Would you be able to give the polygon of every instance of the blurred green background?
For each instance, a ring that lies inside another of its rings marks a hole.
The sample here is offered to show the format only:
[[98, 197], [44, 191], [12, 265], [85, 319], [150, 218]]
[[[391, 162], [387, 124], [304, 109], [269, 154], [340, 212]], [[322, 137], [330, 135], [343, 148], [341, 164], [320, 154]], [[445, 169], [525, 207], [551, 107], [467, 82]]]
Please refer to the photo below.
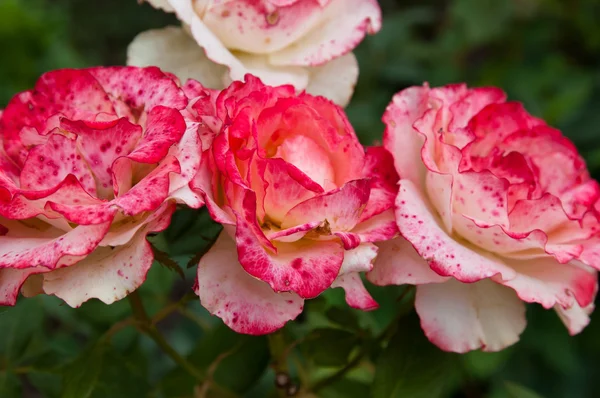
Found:
[[[356, 51], [360, 65], [360, 80], [348, 113], [360, 137], [365, 145], [381, 138], [383, 126], [379, 119], [395, 91], [427, 80], [432, 86], [464, 81], [471, 85], [497, 85], [507, 91], [510, 99], [522, 101], [530, 112], [559, 128], [577, 144], [595, 178], [600, 178], [600, 0], [472, 0], [422, 1], [381, 0], [385, 20], [381, 33], [365, 40]], [[145, 338], [139, 338], [132, 329], [115, 334], [110, 352], [92, 345], [110, 327], [130, 314], [126, 301], [109, 307], [95, 301], [73, 311], [52, 298], [35, 298], [0, 314], [0, 397], [78, 397], [65, 385], [96, 385], [91, 397], [191, 396], [191, 382]], [[325, 397], [454, 397], [529, 398], [539, 396], [579, 398], [598, 397], [600, 389], [600, 315], [596, 314], [587, 330], [572, 339], [553, 313], [533, 306], [528, 313], [529, 326], [518, 344], [498, 354], [473, 353], [459, 358], [450, 356], [456, 365], [440, 368], [429, 378], [449, 387], [438, 393], [431, 389], [421, 393], [398, 395], [386, 386], [402, 377], [419, 379], [420, 367], [432, 368], [425, 359], [394, 365], [394, 358], [432, 355], [434, 365], [442, 362], [435, 348], [420, 340], [422, 351], [391, 345], [374, 363], [383, 366], [390, 361], [399, 374], [375, 375], [368, 369], [340, 380], [336, 385], [320, 394]], [[16, 92], [30, 88], [42, 72], [57, 68], [124, 64], [127, 44], [141, 31], [177, 23], [174, 17], [132, 0], [0, 0], [0, 109]], [[267, 368], [269, 359], [266, 339], [233, 336], [194, 302], [176, 317], [169, 317], [159, 325], [177, 349], [189, 354], [205, 370], [221, 352], [236, 351], [217, 368], [214, 378], [245, 397], [269, 397], [274, 372]], [[351, 330], [355, 317], [362, 331], [378, 332], [397, 310], [399, 288], [377, 289], [371, 287], [383, 307], [373, 314], [358, 314], [343, 309], [339, 292], [329, 293], [306, 306], [328, 314], [322, 319], [302, 318], [286, 335], [289, 341], [319, 326], [333, 323]], [[188, 270], [183, 281], [167, 269], [155, 266], [141, 292], [151, 313], [185, 293], [192, 283], [193, 270]], [[168, 248], [183, 265], [192, 253], [200, 249], [195, 238], [186, 249], [185, 235], [195, 228], [208, 236], [215, 227], [202, 217], [196, 226], [186, 225], [185, 214], [160, 238], [164, 247], [177, 240], [177, 246]], [[325, 339], [322, 347], [302, 347], [301, 351], [313, 356], [316, 351], [325, 350], [324, 365], [332, 365], [331, 341]], [[401, 330], [418, 330], [418, 322], [410, 315], [400, 325]], [[332, 341], [340, 342], [340, 336], [333, 334]], [[346, 318], [341, 322], [336, 310]]]

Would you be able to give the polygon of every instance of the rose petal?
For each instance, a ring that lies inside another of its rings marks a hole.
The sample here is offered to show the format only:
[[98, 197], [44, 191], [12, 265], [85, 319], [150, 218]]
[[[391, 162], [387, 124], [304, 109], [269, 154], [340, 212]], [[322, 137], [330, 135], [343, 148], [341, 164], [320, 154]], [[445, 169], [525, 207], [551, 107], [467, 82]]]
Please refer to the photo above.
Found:
[[429, 88], [426, 84], [422, 87], [411, 87], [400, 92], [394, 96], [392, 101], [387, 107], [382, 120], [386, 126], [384, 134], [384, 146], [393, 155], [395, 168], [401, 179], [409, 180], [419, 188], [424, 190], [424, 186], [426, 169], [421, 159], [420, 153], [425, 141], [423, 136], [417, 133], [413, 126], [414, 121], [425, 112], [428, 106], [427, 99]]
[[333, 183], [335, 176], [333, 167], [329, 158], [329, 154], [314, 141], [310, 138], [303, 135], [296, 135], [286, 138], [278, 147], [275, 156], [284, 160], [297, 168], [322, 187], [327, 187], [326, 182]]
[[307, 200], [297, 205], [287, 213], [282, 222], [282, 228], [288, 228], [292, 226], [306, 223], [312, 221], [323, 221], [327, 220], [330, 225], [332, 231], [339, 232], [350, 231], [358, 222], [362, 211], [368, 200], [370, 188], [370, 181], [367, 179], [361, 179], [347, 183], [339, 189], [315, 197]]
[[59, 134], [52, 134], [46, 143], [41, 145], [36, 146], [30, 150], [20, 175], [20, 184], [22, 189], [29, 190], [40, 190], [53, 188], [60, 184], [69, 174], [73, 174], [88, 193], [94, 196], [97, 194], [96, 189], [96, 182], [88, 164], [82, 158], [78, 152], [77, 148], [76, 141]]
[[274, 291], [279, 292], [291, 291], [297, 293], [300, 297], [307, 298], [315, 297], [328, 288], [337, 276], [341, 267], [343, 259], [343, 249], [340, 244], [334, 241], [316, 241], [305, 239], [291, 243], [275, 242], [277, 253], [270, 253], [260, 243], [256, 235], [244, 218], [238, 215], [236, 237], [239, 260], [245, 270], [253, 276], [269, 284]]
[[201, 304], [213, 314], [219, 316], [230, 328], [239, 333], [258, 335], [270, 333], [284, 326], [286, 322], [295, 318], [303, 311], [303, 300], [297, 295], [293, 293], [276, 293], [265, 283], [246, 273], [238, 261], [235, 243], [224, 230], [217, 241], [203, 257], [198, 265], [197, 293], [200, 298]]
[[[282, 222], [286, 215], [292, 208], [301, 203], [314, 197], [323, 192], [323, 188], [315, 183], [305, 174], [294, 165], [286, 162], [281, 159], [267, 159], [263, 161], [258, 161], [258, 168], [262, 171], [261, 182], [264, 186], [264, 196], [262, 200], [265, 213], [269, 219], [278, 222]], [[260, 195], [257, 203], [261, 203]]]
[[562, 306], [556, 305], [555, 309], [559, 317], [568, 329], [570, 335], [575, 335], [579, 333], [589, 324], [590, 320], [589, 316], [593, 311], [595, 307], [594, 303], [592, 303], [587, 306], [582, 308], [576, 302], [569, 308], [563, 308]]
[[29, 276], [42, 272], [47, 271], [47, 269], [41, 268], [29, 268], [25, 269], [3, 268], [0, 271], [0, 306], [14, 306], [21, 288]]
[[164, 230], [168, 225], [175, 207], [169, 206], [161, 213], [154, 214], [147, 220], [148, 222], [130, 241], [123, 245], [114, 247], [99, 247], [80, 261], [73, 265], [55, 270], [44, 274], [43, 289], [46, 294], [56, 295], [72, 307], [78, 307], [84, 302], [94, 297], [109, 305], [125, 297], [139, 287], [145, 281], [147, 273], [154, 260], [152, 248], [146, 240], [147, 232]]
[[398, 190], [397, 185], [399, 177], [394, 168], [393, 158], [389, 152], [383, 147], [366, 147], [365, 165], [363, 175], [365, 177], [371, 178], [371, 189], [369, 199], [366, 207], [361, 216], [360, 221], [364, 221], [393, 207]]
[[352, 230], [352, 234], [356, 235], [361, 242], [377, 242], [391, 239], [398, 235], [399, 233], [393, 209], [389, 209], [389, 210], [372, 217], [366, 221], [360, 223]]
[[227, 69], [221, 65], [215, 63], [207, 58], [203, 50], [188, 33], [181, 28], [172, 26], [145, 31], [137, 35], [129, 45], [127, 52], [127, 64], [140, 67], [157, 66], [163, 70], [175, 74], [182, 82], [192, 78], [201, 82], [206, 87], [216, 89], [224, 89], [224, 79]]
[[364, 311], [369, 311], [377, 309], [379, 306], [366, 289], [358, 273], [348, 273], [350, 274], [341, 275], [332, 283], [331, 288], [340, 287], [344, 289], [346, 302], [350, 307], [363, 310]]
[[399, 193], [396, 203], [397, 207], [396, 218], [400, 232], [406, 239], [410, 241], [420, 255], [429, 262], [433, 270], [443, 276], [452, 276], [463, 282], [473, 282], [500, 274], [504, 280], [512, 279], [515, 275], [515, 271], [482, 250], [477, 252], [475, 247], [471, 249], [449, 237], [446, 232], [441, 229], [436, 221], [435, 217], [423, 202], [421, 195], [416, 189], [413, 183], [409, 181], [401, 180]]
[[305, 91], [311, 95], [322, 96], [331, 100], [337, 104], [343, 107], [347, 106], [351, 99], [358, 79], [359, 68], [356, 58], [351, 51], [322, 65], [317, 66], [313, 66], [308, 69], [309, 73], [309, 81]]
[[0, 238], [0, 268], [27, 268], [39, 266], [54, 269], [61, 260], [71, 263], [75, 260], [66, 260], [70, 257], [85, 256], [92, 252], [107, 232], [111, 222], [95, 225], [81, 225], [67, 232], [62, 231], [46, 226], [39, 229], [17, 221], [3, 220], [1, 224], [8, 229], [8, 233]]
[[419, 255], [411, 244], [401, 236], [394, 239], [376, 243], [379, 250], [379, 254], [375, 261], [373, 268], [367, 275], [367, 279], [373, 283], [380, 286], [393, 285], [412, 284], [417, 285], [431, 283], [441, 283], [446, 281], [450, 278], [440, 276], [432, 270], [424, 259]]
[[81, 155], [94, 174], [99, 197], [110, 199], [113, 195], [112, 166], [117, 158], [129, 155], [135, 148], [142, 134], [142, 128], [138, 125], [132, 124], [127, 119], [123, 118], [111, 122], [95, 123], [89, 123], [64, 119], [61, 123], [61, 128], [74, 133], [78, 135], [77, 140], [78, 148]]
[[445, 351], [463, 353], [480, 348], [484, 351], [498, 351], [517, 342], [526, 325], [525, 312], [525, 306], [511, 290], [487, 280], [483, 280], [475, 283], [466, 284], [453, 280], [438, 284], [428, 284], [418, 286], [415, 300], [415, 308], [421, 319], [421, 325], [429, 340]]
[[170, 0], [144, 0], [146, 1], [152, 6], [155, 8], [158, 8], [163, 10], [167, 12], [172, 12], [174, 11], [171, 5], [170, 4]]
[[156, 106], [147, 113], [146, 128], [143, 136], [131, 153], [129, 153], [128, 158], [141, 163], [156, 163], [162, 160], [167, 154], [169, 150], [174, 144], [179, 142], [186, 130], [186, 124], [180, 112], [174, 109], [161, 106]]
[[497, 280], [498, 282], [515, 290], [522, 301], [540, 303], [546, 310], [558, 304], [564, 308], [570, 308], [575, 301], [582, 307], [588, 306], [593, 300], [597, 287], [597, 275], [584, 269], [573, 263], [561, 264], [552, 257], [529, 260], [503, 260], [517, 272], [516, 278], [506, 281]]
[[[180, 88], [172, 75], [168, 75], [155, 67], [140, 68], [115, 66], [116, 67], [101, 67], [88, 69], [89, 73], [95, 77], [116, 104], [121, 104], [118, 108], [119, 116], [133, 117], [137, 122], [138, 114], [144, 111], [148, 112], [156, 106], [160, 105], [180, 110], [187, 106], [188, 100], [184, 92]], [[126, 105], [127, 110], [121, 105]]]
[[376, 0], [331, 0], [319, 14], [319, 24], [291, 45], [271, 54], [269, 59], [271, 63], [278, 65], [303, 65], [307, 66], [320, 65], [349, 52], [359, 44], [367, 33], [376, 33], [381, 28], [381, 11]]

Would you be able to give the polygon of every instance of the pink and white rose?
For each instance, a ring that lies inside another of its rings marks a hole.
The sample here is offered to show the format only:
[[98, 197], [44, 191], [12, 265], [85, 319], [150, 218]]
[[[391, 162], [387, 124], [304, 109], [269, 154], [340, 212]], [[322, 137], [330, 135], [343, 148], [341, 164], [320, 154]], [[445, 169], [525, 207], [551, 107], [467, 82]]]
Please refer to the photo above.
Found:
[[398, 234], [392, 208], [396, 190], [397, 178], [390, 155], [381, 147], [362, 148], [342, 109], [326, 99], [303, 93], [297, 96], [291, 85], [275, 87], [267, 86], [249, 74], [244, 82], [235, 82], [221, 93], [207, 92], [192, 106], [205, 126], [211, 126], [217, 134], [209, 151], [202, 157], [204, 164], [191, 186], [202, 195], [213, 218], [226, 227], [216, 243], [198, 264], [197, 291], [203, 306], [237, 332], [252, 334], [270, 333], [301, 313], [305, 299], [314, 298], [331, 286], [345, 289], [347, 303], [352, 307], [368, 310], [377, 306], [362, 284], [359, 273], [370, 270], [378, 249], [372, 242], [389, 239]]
[[377, 0], [230, 0], [218, 1], [196, 0], [148, 0], [153, 6], [176, 14], [183, 24], [183, 28], [171, 27], [143, 32], [134, 39], [128, 50], [128, 64], [140, 66], [156, 65], [177, 75], [182, 79], [193, 78], [210, 88], [222, 89], [233, 80], [242, 80], [246, 72], [256, 75], [269, 85], [292, 84], [298, 91], [305, 90], [312, 94], [324, 96], [343, 106], [350, 100], [358, 74], [358, 63], [351, 51], [359, 44], [367, 33], [374, 34], [381, 28], [381, 13]]
[[94, 297], [110, 304], [124, 297], [142, 284], [153, 261], [153, 254], [146, 235], [166, 229], [177, 202], [200, 208], [202, 200], [189, 189], [189, 182], [199, 169], [201, 149], [197, 123], [184, 119], [188, 100], [177, 79], [155, 68], [112, 67], [48, 72], [40, 78], [33, 89], [15, 95], [0, 117], [0, 135], [2, 142], [0, 160], [0, 305], [14, 305], [20, 290], [26, 295], [42, 293], [58, 296], [73, 308]]
[[600, 247], [597, 206], [599, 195], [598, 183], [590, 178], [584, 162], [571, 142], [557, 130], [527, 113], [520, 103], [507, 102], [502, 91], [495, 88], [468, 89], [464, 84], [438, 88], [412, 87], [398, 93], [388, 107], [383, 119], [386, 125], [384, 145], [392, 154], [400, 179], [395, 211], [397, 224], [403, 237], [381, 244], [377, 263], [368, 278], [376, 284], [418, 284], [415, 303], [424, 331], [430, 340], [444, 350], [463, 352], [480, 348], [489, 351], [499, 350], [517, 341], [526, 324], [524, 302], [541, 304], [544, 308], [556, 310], [571, 334], [579, 333], [587, 324], [597, 289], [596, 269], [600, 267]]

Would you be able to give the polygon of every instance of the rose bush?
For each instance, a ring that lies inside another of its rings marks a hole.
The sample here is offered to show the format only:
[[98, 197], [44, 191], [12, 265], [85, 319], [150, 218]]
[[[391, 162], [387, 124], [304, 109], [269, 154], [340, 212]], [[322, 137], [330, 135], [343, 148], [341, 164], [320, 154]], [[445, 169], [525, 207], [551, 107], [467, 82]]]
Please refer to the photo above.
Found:
[[376, 0], [263, 0], [259, 1], [235, 0], [216, 2], [189, 0], [149, 0], [153, 6], [176, 14], [184, 25], [184, 29], [172, 27], [144, 32], [137, 36], [128, 49], [128, 64], [140, 66], [155, 65], [178, 75], [181, 79], [194, 78], [207, 87], [221, 89], [233, 80], [242, 80], [246, 73], [252, 73], [269, 85], [292, 84], [300, 91], [306, 89], [309, 93], [326, 96], [341, 105], [345, 105], [351, 97], [358, 74], [358, 67], [355, 57], [351, 52], [367, 33], [373, 34], [379, 30], [381, 25], [381, 12]]
[[199, 168], [201, 151], [197, 123], [184, 119], [188, 100], [177, 79], [154, 68], [113, 67], [48, 72], [39, 79], [34, 89], [15, 95], [1, 115], [0, 126], [2, 149], [0, 156], [0, 304], [13, 305], [21, 288], [25, 296], [41, 293], [56, 295], [75, 308], [92, 297], [108, 303], [122, 298], [142, 284], [153, 261], [153, 252], [146, 238], [147, 234], [165, 229], [178, 201], [196, 208], [203, 204], [187, 185]]
[[517, 341], [525, 326], [525, 302], [541, 304], [545, 308], [555, 308], [572, 335], [581, 331], [589, 321], [597, 286], [596, 272], [592, 268], [600, 268], [597, 206], [599, 194], [598, 183], [590, 178], [583, 161], [570, 141], [543, 121], [528, 114], [519, 103], [505, 102], [505, 94], [497, 88], [468, 89], [464, 84], [431, 89], [425, 85], [406, 89], [395, 96], [383, 118], [386, 125], [384, 145], [392, 154], [400, 179], [395, 211], [401, 238], [381, 244], [377, 263], [368, 278], [376, 284], [418, 284], [415, 305], [427, 337], [444, 350], [463, 352], [479, 348], [490, 351], [499, 350]]
[[249, 74], [244, 82], [236, 82], [220, 93], [195, 86], [199, 98], [192, 107], [203, 126], [217, 133], [210, 149], [202, 156], [203, 166], [191, 185], [204, 199], [213, 218], [226, 226], [215, 244], [199, 263], [196, 289], [203, 306], [237, 332], [252, 334], [269, 333], [279, 328], [302, 311], [304, 299], [313, 298], [330, 287], [343, 287], [349, 306], [366, 310], [378, 306], [362, 285], [359, 272], [370, 270], [377, 251], [374, 241], [389, 239], [397, 234], [392, 207], [395, 195], [397, 178], [390, 155], [381, 147], [362, 148], [342, 109], [326, 99], [305, 94], [296, 95], [292, 85], [268, 87]]

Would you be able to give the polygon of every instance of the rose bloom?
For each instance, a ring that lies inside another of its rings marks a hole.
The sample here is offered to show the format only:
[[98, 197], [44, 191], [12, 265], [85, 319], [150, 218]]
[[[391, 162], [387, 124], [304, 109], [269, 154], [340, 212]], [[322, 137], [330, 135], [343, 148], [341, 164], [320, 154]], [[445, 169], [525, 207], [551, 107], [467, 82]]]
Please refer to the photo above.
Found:
[[572, 335], [578, 333], [587, 325], [597, 287], [595, 268], [599, 267], [597, 202], [599, 194], [598, 183], [591, 179], [574, 145], [557, 130], [527, 113], [519, 103], [505, 101], [505, 93], [495, 88], [469, 89], [463, 84], [431, 89], [427, 86], [409, 88], [397, 94], [383, 117], [386, 127], [384, 145], [393, 154], [395, 166], [400, 178], [395, 214], [402, 237], [382, 244], [378, 261], [368, 278], [376, 284], [418, 284], [415, 304], [423, 329], [430, 340], [444, 350], [460, 352], [481, 348], [487, 351], [496, 351], [516, 342], [526, 323], [524, 302], [541, 304], [546, 309], [554, 308]]
[[196, 123], [183, 120], [188, 99], [175, 78], [155, 68], [112, 67], [48, 72], [39, 79], [34, 89], [19, 94], [12, 98], [0, 118], [0, 135], [3, 149], [0, 156], [0, 305], [14, 305], [20, 289], [27, 296], [42, 293], [58, 296], [74, 308], [91, 298], [97, 298], [108, 304], [124, 297], [141, 285], [153, 260], [152, 248], [146, 240], [146, 234], [166, 229], [177, 202], [199, 208], [202, 200], [189, 189], [189, 182], [199, 168], [201, 148]]
[[193, 78], [199, 80], [206, 88], [223, 89], [233, 80], [242, 80], [246, 72], [255, 75], [268, 85], [292, 84], [298, 91], [306, 90], [310, 93], [324, 96], [343, 106], [350, 100], [358, 74], [357, 61], [351, 52], [361, 41], [366, 33], [373, 34], [381, 28], [381, 13], [377, 0], [237, 0], [217, 1], [195, 0], [147, 0], [151, 5], [176, 14], [183, 24], [183, 28], [171, 27], [143, 32], [134, 39], [128, 50], [128, 64], [140, 66], [155, 65], [175, 74], [182, 79]]
[[371, 242], [388, 239], [398, 234], [392, 207], [395, 196], [397, 178], [390, 155], [381, 147], [362, 148], [342, 109], [326, 99], [306, 94], [296, 95], [292, 85], [272, 87], [263, 84], [255, 77], [248, 75], [245, 82], [238, 81], [219, 94], [209, 91], [193, 105], [205, 125], [212, 126], [218, 132], [209, 151], [202, 156], [203, 165], [191, 187], [201, 193], [213, 218], [224, 225], [224, 230], [214, 245], [199, 263], [196, 290], [203, 306], [237, 332], [251, 334], [269, 333], [279, 328], [302, 311], [304, 299], [315, 297], [331, 286], [345, 289], [347, 303], [352, 307], [368, 310], [378, 307], [362, 284], [359, 272], [370, 271], [378, 248]]

